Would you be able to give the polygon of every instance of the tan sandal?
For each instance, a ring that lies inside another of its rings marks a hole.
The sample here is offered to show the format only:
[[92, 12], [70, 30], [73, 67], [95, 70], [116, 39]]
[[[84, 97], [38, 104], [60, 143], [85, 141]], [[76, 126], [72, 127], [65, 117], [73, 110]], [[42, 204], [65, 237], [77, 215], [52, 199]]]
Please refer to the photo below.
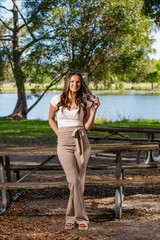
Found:
[[78, 229], [84, 231], [82, 230], [87, 230], [88, 228], [88, 223], [84, 222], [83, 223], [79, 223], [78, 225]]
[[65, 229], [68, 230], [69, 230], [75, 227], [75, 224], [74, 223], [70, 223], [68, 221], [65, 225]]

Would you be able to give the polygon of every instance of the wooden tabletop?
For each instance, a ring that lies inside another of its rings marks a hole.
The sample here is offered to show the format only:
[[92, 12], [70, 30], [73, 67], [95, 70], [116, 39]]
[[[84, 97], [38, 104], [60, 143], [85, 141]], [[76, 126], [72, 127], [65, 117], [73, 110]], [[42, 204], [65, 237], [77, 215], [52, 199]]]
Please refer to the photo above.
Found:
[[[102, 153], [112, 153], [131, 152], [135, 152], [154, 151], [159, 151], [159, 145], [156, 143], [130, 143], [132, 142], [126, 143], [127, 142], [123, 143], [97, 144], [91, 144], [91, 154]], [[30, 156], [53, 155], [57, 155], [57, 146], [55, 145], [38, 145], [36, 144], [24, 146], [19, 145], [15, 145], [3, 144], [5, 145], [0, 145], [0, 156]]]
[[111, 133], [118, 132], [130, 132], [145, 133], [160, 133], [160, 128], [150, 128], [134, 127], [113, 127], [99, 126], [95, 126], [90, 129], [93, 131], [102, 131]]

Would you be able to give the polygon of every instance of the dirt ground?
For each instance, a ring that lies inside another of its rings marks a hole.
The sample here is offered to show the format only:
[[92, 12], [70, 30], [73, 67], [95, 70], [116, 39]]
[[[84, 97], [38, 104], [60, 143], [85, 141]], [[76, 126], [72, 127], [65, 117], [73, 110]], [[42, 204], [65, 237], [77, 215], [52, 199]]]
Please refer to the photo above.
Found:
[[[65, 218], [65, 214], [67, 203], [69, 196], [69, 190], [67, 189], [23, 190], [21, 196], [9, 206], [5, 213], [0, 218], [0, 240], [6, 239], [9, 240], [33, 240], [31, 239], [42, 240], [86, 240], [90, 239], [94, 240], [109, 239], [127, 239], [160, 240], [160, 187], [136, 188], [125, 188], [125, 198], [123, 204], [122, 217], [120, 220], [115, 218], [114, 208], [115, 204], [114, 201], [115, 188], [86, 188], [84, 196], [85, 205], [90, 219], [89, 228], [87, 231], [79, 231], [76, 226], [73, 230], [64, 230]], [[65, 176], [63, 171], [51, 171], [45, 172], [39, 171], [30, 176], [27, 181], [50, 181], [65, 180]], [[160, 160], [157, 160], [159, 167], [158, 169], [146, 170], [125, 170], [125, 179], [130, 179], [155, 178], [159, 176], [160, 170]], [[10, 160], [16, 164], [34, 164], [42, 162], [46, 157], [28, 157], [18, 158], [14, 157]], [[110, 154], [109, 155], [96, 157], [91, 159], [90, 163], [95, 164], [100, 163], [115, 164], [115, 156]], [[123, 154], [123, 162], [131, 162], [135, 161], [135, 154]], [[104, 177], [111, 179], [115, 179], [115, 173], [112, 171], [99, 171]], [[87, 171], [87, 180], [91, 180], [98, 179], [98, 177]], [[142, 154], [141, 161], [143, 162], [145, 158], [145, 154]], [[58, 159], [54, 159], [51, 163], [57, 163]], [[16, 178], [13, 174], [13, 180]], [[28, 173], [24, 172], [21, 175]]]

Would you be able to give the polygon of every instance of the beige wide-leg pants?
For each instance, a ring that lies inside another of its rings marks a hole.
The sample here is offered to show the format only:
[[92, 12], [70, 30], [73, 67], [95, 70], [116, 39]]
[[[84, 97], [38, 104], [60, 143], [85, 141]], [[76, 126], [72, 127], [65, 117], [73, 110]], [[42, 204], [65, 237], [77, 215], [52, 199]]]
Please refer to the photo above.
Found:
[[57, 152], [59, 160], [63, 168], [69, 185], [70, 193], [66, 214], [66, 223], [75, 223], [79, 224], [82, 223], [89, 222], [89, 220], [85, 209], [83, 197], [85, 180], [86, 174], [86, 169], [90, 154], [90, 146], [86, 132], [84, 127], [60, 127], [58, 130], [58, 143]]

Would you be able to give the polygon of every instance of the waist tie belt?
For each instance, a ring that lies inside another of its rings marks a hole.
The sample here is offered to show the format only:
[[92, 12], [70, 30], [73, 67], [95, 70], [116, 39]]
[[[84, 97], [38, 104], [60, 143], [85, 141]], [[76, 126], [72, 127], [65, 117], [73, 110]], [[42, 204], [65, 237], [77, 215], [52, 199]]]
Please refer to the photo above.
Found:
[[83, 140], [83, 136], [85, 136], [85, 131], [84, 127], [78, 127], [73, 131], [72, 135], [74, 138], [75, 143], [77, 152], [80, 158], [81, 165], [83, 164], [84, 160], [84, 151]]

